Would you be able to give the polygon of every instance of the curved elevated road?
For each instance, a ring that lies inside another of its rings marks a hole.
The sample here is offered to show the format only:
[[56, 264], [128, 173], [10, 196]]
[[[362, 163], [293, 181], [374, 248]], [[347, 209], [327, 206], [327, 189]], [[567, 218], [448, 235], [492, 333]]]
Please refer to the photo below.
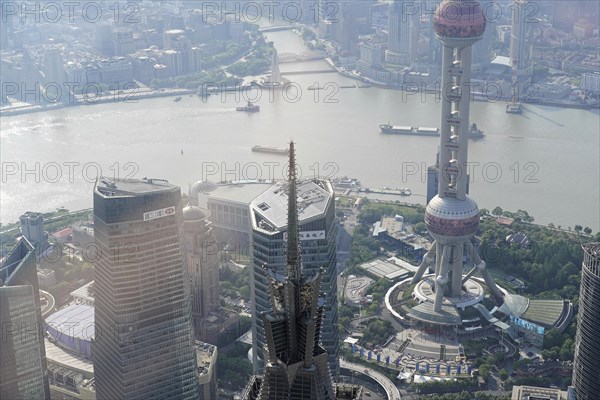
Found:
[[[352, 370], [363, 374], [367, 375], [377, 381], [384, 389], [386, 393], [388, 400], [401, 400], [400, 392], [393, 382], [388, 378], [379, 372], [373, 369], [367, 367], [363, 365], [351, 363], [341, 358], [340, 359], [340, 367]], [[365, 374], [365, 369], [368, 369], [369, 373]]]

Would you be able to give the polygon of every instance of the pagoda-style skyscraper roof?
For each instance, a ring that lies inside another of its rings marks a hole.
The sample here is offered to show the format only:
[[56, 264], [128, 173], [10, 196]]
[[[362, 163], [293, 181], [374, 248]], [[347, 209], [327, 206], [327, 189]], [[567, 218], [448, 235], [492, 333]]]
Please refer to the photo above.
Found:
[[310, 276], [304, 276], [302, 269], [299, 233], [296, 185], [297, 181], [294, 142], [290, 146], [288, 184], [288, 222], [286, 260], [286, 277], [265, 267], [269, 280], [269, 290], [271, 305], [271, 311], [262, 313], [266, 336], [266, 355], [264, 376], [251, 383], [245, 395], [244, 399], [274, 400], [279, 399], [336, 399], [328, 363], [328, 355], [320, 343], [320, 338], [324, 301], [320, 296], [321, 278], [320, 272]]

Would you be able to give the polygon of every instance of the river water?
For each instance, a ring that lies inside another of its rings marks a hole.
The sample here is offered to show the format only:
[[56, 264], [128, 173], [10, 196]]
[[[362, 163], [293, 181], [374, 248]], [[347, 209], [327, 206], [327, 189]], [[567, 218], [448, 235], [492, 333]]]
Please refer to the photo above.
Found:
[[[438, 138], [384, 135], [379, 132], [378, 124], [390, 122], [399, 125], [436, 127], [440, 125], [440, 105], [435, 96], [407, 95], [399, 91], [376, 88], [337, 88], [355, 84], [353, 80], [335, 73], [287, 75], [296, 89], [286, 93], [263, 90], [259, 101], [261, 113], [249, 114], [234, 111], [246, 99], [241, 95], [212, 96], [205, 100], [186, 96], [178, 103], [169, 98], [147, 99], [130, 103], [121, 98], [115, 103], [91, 105], [3, 118], [0, 122], [2, 177], [0, 192], [0, 219], [2, 223], [14, 222], [25, 210], [50, 211], [62, 206], [71, 209], [91, 207], [94, 178], [100, 173], [110, 177], [161, 177], [181, 186], [185, 193], [193, 182], [205, 178], [215, 181], [251, 178], [283, 178], [286, 158], [278, 155], [251, 152], [251, 146], [258, 144], [283, 146], [292, 138], [297, 144], [297, 157], [303, 176], [356, 177], [367, 187], [409, 187], [415, 195], [401, 200], [424, 204], [426, 166], [434, 163]], [[498, 205], [507, 210], [525, 209], [540, 223], [566, 226], [581, 225], [600, 230], [600, 122], [598, 111], [556, 108], [528, 105], [523, 115], [509, 115], [504, 112], [505, 103], [473, 102], [470, 117], [486, 134], [484, 140], [469, 142], [469, 159], [472, 164], [470, 192], [481, 207], [491, 209]], [[299, 37], [291, 31], [268, 32], [268, 39], [274, 41], [280, 53], [306, 51]], [[282, 72], [320, 70], [328, 68], [324, 60], [281, 65]], [[314, 82], [326, 88], [321, 91], [307, 90]]]

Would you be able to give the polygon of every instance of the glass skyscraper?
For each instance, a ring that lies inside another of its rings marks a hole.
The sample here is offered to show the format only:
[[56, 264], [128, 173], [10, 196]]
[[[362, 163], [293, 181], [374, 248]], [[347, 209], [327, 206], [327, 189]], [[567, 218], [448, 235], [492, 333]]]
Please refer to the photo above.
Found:
[[[325, 303], [321, 338], [321, 342], [329, 357], [329, 365], [332, 375], [336, 376], [338, 371], [339, 346], [336, 267], [336, 228], [335, 207], [333, 190], [329, 181], [316, 179], [297, 182], [298, 210], [302, 264], [303, 271], [311, 275], [323, 269], [321, 289]], [[253, 278], [252, 293], [255, 306], [253, 317], [253, 350], [256, 373], [262, 373], [264, 359], [265, 331], [260, 313], [271, 309], [268, 292], [268, 280], [264, 268], [274, 269], [279, 273], [284, 273], [286, 264], [287, 214], [288, 199], [287, 182], [279, 182], [254, 199], [250, 206], [253, 247]]]
[[578, 322], [573, 372], [573, 384], [575, 388], [577, 400], [588, 400], [597, 399], [600, 394], [600, 342], [597, 335], [600, 330], [600, 243], [590, 243], [583, 245], [584, 255], [579, 300]]
[[97, 399], [198, 399], [198, 378], [196, 372], [196, 358], [193, 335], [189, 277], [183, 254], [183, 232], [180, 188], [161, 180], [154, 179], [111, 181], [104, 178], [97, 182], [94, 192], [95, 237], [98, 254], [95, 263], [95, 305], [96, 339], [93, 349]]
[[50, 399], [50, 393], [46, 365], [45, 349], [41, 326], [42, 322], [37, 278], [35, 249], [25, 238], [21, 238], [0, 266], [0, 324], [1, 328], [0, 347], [0, 399]]
[[[305, 206], [310, 205], [309, 197], [317, 204], [324, 199], [311, 195], [305, 191], [301, 193], [297, 191], [294, 142], [290, 146], [289, 178], [284, 192], [277, 191], [278, 199], [271, 199], [270, 203], [263, 202], [258, 205], [259, 210], [266, 211], [284, 198], [288, 206], [273, 212], [279, 217], [282, 211], [287, 224], [285, 235], [285, 257], [283, 270], [274, 266], [264, 266], [268, 289], [268, 310], [260, 312], [256, 317], [262, 321], [261, 327], [266, 339], [264, 376], [251, 379], [242, 398], [246, 400], [268, 400], [335, 399], [335, 394], [329, 369], [327, 352], [321, 345], [322, 324], [325, 301], [321, 296], [321, 286], [324, 268], [308, 273], [303, 266], [305, 258], [311, 259], [310, 253], [301, 253], [301, 238], [324, 236], [324, 231], [301, 232], [298, 222], [299, 202], [304, 204], [303, 212], [308, 212]], [[264, 218], [263, 223], [259, 229], [270, 230]]]

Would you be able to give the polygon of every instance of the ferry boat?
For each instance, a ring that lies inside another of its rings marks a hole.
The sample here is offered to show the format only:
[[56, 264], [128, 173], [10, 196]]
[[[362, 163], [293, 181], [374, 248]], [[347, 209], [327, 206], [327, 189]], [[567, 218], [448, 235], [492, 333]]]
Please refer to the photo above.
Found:
[[506, 105], [506, 113], [515, 114], [521, 114], [522, 112], [522, 107], [521, 103], [517, 102], [511, 102]]
[[477, 123], [472, 123], [471, 128], [470, 126], [469, 137], [471, 139], [480, 139], [484, 137], [484, 131], [479, 129], [478, 128], [476, 124]]
[[396, 195], [409, 196], [412, 194], [411, 190], [405, 187], [399, 188], [394, 189], [390, 187], [381, 187], [377, 192], [376, 190], [377, 193], [384, 194], [391, 194]]
[[252, 151], [255, 152], [273, 153], [276, 154], [289, 154], [289, 148], [270, 146], [260, 145], [256, 145], [252, 147]]
[[343, 177], [341, 178], [332, 180], [333, 185], [335, 188], [346, 189], [354, 189], [360, 187], [360, 182], [358, 179], [354, 178]]
[[260, 110], [260, 106], [256, 105], [249, 101], [248, 102], [246, 106], [236, 107], [236, 111], [249, 112], [259, 112]]
[[[383, 124], [379, 126], [382, 133], [389, 134], [411, 135], [420, 136], [440, 136], [440, 130], [437, 128], [422, 127], [402, 126], [393, 126], [389, 124]], [[480, 139], [484, 137], [484, 131], [480, 130], [474, 122], [470, 127], [469, 132], [469, 139]]]
[[385, 134], [399, 134], [406, 135], [429, 136], [440, 136], [439, 128], [416, 127], [408, 126], [393, 126], [388, 123], [379, 125], [381, 132]]

